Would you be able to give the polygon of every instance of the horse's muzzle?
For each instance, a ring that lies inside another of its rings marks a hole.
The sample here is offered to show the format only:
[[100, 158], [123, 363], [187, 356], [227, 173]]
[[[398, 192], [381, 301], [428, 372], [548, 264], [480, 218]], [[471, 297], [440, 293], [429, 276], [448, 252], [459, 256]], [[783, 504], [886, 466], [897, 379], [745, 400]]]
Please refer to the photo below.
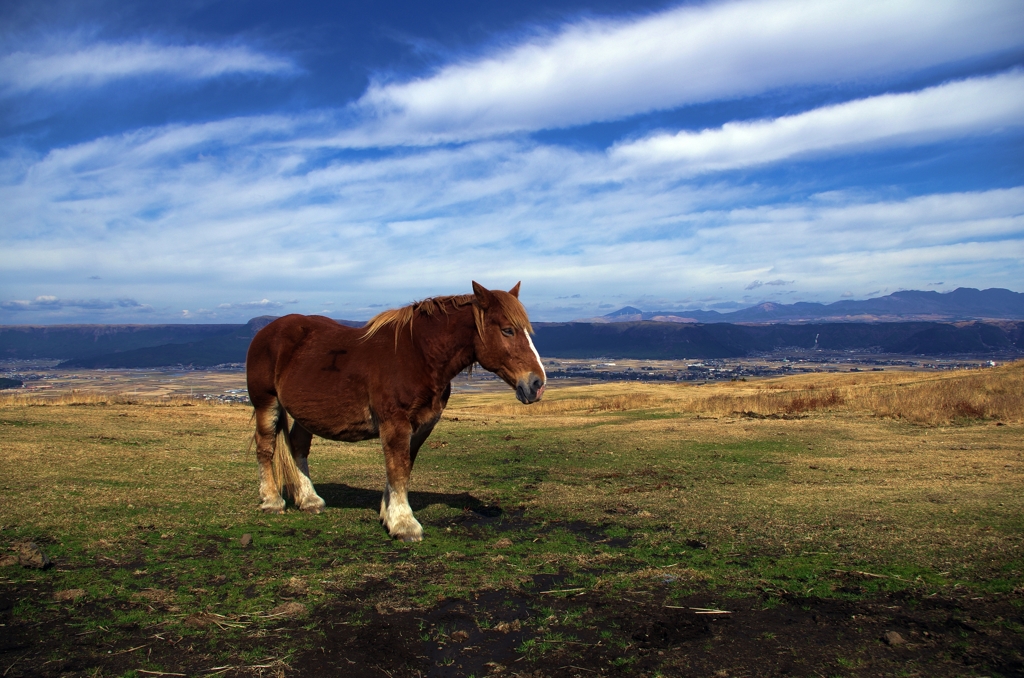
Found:
[[526, 377], [522, 378], [517, 382], [516, 391], [516, 396], [518, 400], [524, 404], [530, 404], [539, 400], [543, 393], [545, 386], [545, 382], [539, 377], [530, 372]]

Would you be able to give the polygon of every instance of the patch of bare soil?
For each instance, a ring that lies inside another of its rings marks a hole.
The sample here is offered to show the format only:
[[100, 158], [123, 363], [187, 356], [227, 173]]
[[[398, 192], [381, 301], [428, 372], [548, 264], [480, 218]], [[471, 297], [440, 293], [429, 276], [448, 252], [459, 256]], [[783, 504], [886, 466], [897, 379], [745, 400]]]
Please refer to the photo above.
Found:
[[[547, 676], [631, 675], [734, 676], [888, 675], [902, 671], [907, 675], [948, 676], [981, 675], [1024, 676], [1021, 628], [1023, 609], [1005, 600], [914, 599], [897, 596], [854, 602], [818, 599], [784, 599], [766, 610], [763, 598], [716, 600], [704, 593], [667, 606], [654, 595], [634, 593], [612, 598], [586, 593], [573, 597], [488, 591], [470, 600], [445, 600], [432, 609], [367, 613], [354, 594], [318, 611], [321, 632], [312, 649], [293, 658], [290, 665], [303, 675], [480, 676], [492, 675]], [[730, 614], [708, 613], [713, 610], [727, 610]]]
[[[82, 602], [42, 623], [24, 623], [11, 613], [21, 599], [47, 594], [29, 587], [0, 590], [0, 671], [9, 677], [111, 675], [158, 664], [166, 672], [196, 676], [218, 667], [217, 674], [243, 676], [284, 669], [287, 675], [326, 676], [584, 676], [601, 675], [732, 676], [897, 675], [946, 676], [1024, 676], [1024, 609], [1019, 598], [954, 599], [900, 594], [857, 601], [789, 597], [724, 599], [708, 592], [668, 603], [664, 591], [635, 591], [614, 595], [591, 593], [541, 593], [564, 588], [557, 574], [536, 582], [535, 592], [483, 591], [469, 600], [445, 600], [428, 609], [394, 608], [370, 603], [389, 598], [393, 585], [380, 580], [358, 590], [339, 592], [336, 600], [299, 617], [282, 615], [280, 628], [257, 638], [225, 638], [212, 644], [182, 637], [169, 628], [120, 628], [116, 642], [110, 642], [101, 629], [79, 633], [84, 617], [106, 617], [110, 612]], [[285, 664], [214, 666], [212, 655], [226, 651], [236, 654], [257, 645], [279, 658], [300, 647]]]

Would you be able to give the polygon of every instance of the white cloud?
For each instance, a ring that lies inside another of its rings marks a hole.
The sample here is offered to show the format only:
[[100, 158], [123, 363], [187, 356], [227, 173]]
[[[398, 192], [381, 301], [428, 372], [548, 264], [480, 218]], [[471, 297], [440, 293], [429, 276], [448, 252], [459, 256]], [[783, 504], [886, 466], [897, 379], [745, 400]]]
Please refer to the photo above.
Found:
[[234, 303], [223, 303], [218, 305], [218, 308], [226, 310], [231, 309], [278, 309], [283, 307], [285, 303], [297, 303], [297, 301], [279, 302], [270, 300], [266, 298], [257, 301]]
[[812, 110], [804, 113], [767, 120], [728, 123], [719, 128], [694, 132], [662, 133], [613, 147], [611, 155], [628, 163], [671, 163], [677, 171], [696, 173], [756, 165], [814, 152], [847, 150], [851, 147], [907, 145], [974, 134], [987, 134], [1008, 127], [1024, 125], [1024, 71], [1014, 70], [995, 76], [961, 80], [911, 93], [882, 95]]
[[1020, 47], [1024, 42], [1024, 4], [1010, 0], [970, 3], [951, 0], [830, 0], [744, 0], [681, 7], [636, 19], [577, 22], [471, 60], [445, 66], [430, 76], [406, 82], [374, 83], [356, 105], [369, 119], [364, 126], [341, 135], [341, 142], [354, 145], [434, 143], [510, 132], [571, 126], [725, 98], [743, 97], [793, 85], [829, 84], [895, 74]]
[[[538, 299], [587, 289], [586, 304], [614, 294], [735, 298], [753, 280], [772, 286], [798, 279], [802, 288], [826, 295], [887, 285], [920, 289], [930, 280], [971, 280], [974, 285], [1018, 288], [1024, 269], [1024, 188], [883, 200], [866, 189], [848, 193], [838, 191], [780, 204], [777, 189], [715, 182], [688, 186], [669, 176], [623, 174], [621, 165], [607, 154], [513, 140], [480, 142], [364, 157], [324, 159], [310, 119], [281, 116], [142, 130], [57, 150], [33, 159], [19, 158], [19, 172], [0, 170], [0, 204], [4, 205], [4, 228], [0, 230], [0, 285], [8, 299], [128, 295], [159, 308], [188, 309], [191, 317], [245, 320], [257, 309], [330, 294], [339, 304], [362, 309], [370, 302], [400, 303], [431, 294], [469, 291], [469, 279], [507, 288], [522, 278], [524, 295], [540, 319], [565, 319], [556, 306], [536, 305]], [[0, 319], [33, 320], [28, 311], [0, 307]], [[296, 312], [319, 312], [324, 306], [299, 303]], [[259, 299], [218, 308], [221, 299]], [[80, 286], [89, 275], [101, 276], [85, 293]]]
[[789, 280], [778, 279], [764, 282], [760, 280], [755, 280], [744, 287], [744, 290], [751, 290], [756, 289], [765, 285], [772, 286], [782, 286], [790, 284], [796, 281]]
[[163, 75], [185, 80], [201, 80], [232, 74], [284, 74], [294, 72], [297, 68], [290, 60], [258, 52], [244, 46], [211, 47], [200, 45], [163, 45], [150, 42], [117, 43], [102, 43], [58, 51], [44, 52], [19, 51], [0, 57], [0, 90], [10, 94], [38, 90], [56, 90], [68, 88], [97, 86], [113, 80], [142, 76]]
[[151, 312], [153, 308], [129, 298], [121, 298], [113, 300], [93, 299], [86, 300], [80, 299], [62, 299], [52, 295], [41, 295], [32, 300], [18, 300], [0, 301], [0, 310], [11, 312], [36, 311], [44, 310], [49, 311], [69, 308], [96, 311], [101, 311], [121, 309], [129, 309], [135, 312]]

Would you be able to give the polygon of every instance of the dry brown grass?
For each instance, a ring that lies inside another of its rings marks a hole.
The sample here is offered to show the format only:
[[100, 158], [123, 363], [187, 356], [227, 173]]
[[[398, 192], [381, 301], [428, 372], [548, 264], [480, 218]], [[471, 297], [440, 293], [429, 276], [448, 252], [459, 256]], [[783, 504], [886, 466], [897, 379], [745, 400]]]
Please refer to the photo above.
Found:
[[69, 391], [44, 393], [7, 393], [0, 395], [0, 407], [39, 406], [74, 406], [97, 405], [127, 405], [180, 406], [184, 404], [213, 404], [206, 399], [187, 396], [149, 396], [126, 393], [98, 393], [73, 390]]
[[[898, 604], [925, 596], [985, 596], [1018, 602], [1024, 586], [1024, 449], [1021, 423], [925, 427], [883, 417], [886, 393], [896, 392], [900, 414], [967, 403], [989, 413], [1020, 388], [1021, 366], [958, 374], [886, 373], [810, 374], [768, 381], [698, 386], [630, 383], [552, 390], [544, 403], [526, 408], [509, 393], [456, 395], [415, 466], [411, 497], [428, 538], [422, 545], [390, 544], [377, 520], [384, 475], [379, 441], [351, 444], [315, 439], [309, 465], [330, 508], [316, 517], [292, 509], [279, 517], [260, 514], [249, 407], [221, 404], [168, 407], [159, 399], [49, 398], [0, 407], [2, 506], [0, 510], [0, 551], [27, 540], [41, 544], [57, 565], [44, 574], [12, 566], [0, 573], [39, 606], [50, 587], [70, 600], [49, 603], [57, 621], [40, 626], [77, 644], [95, 630], [105, 647], [144, 647], [149, 640], [111, 642], [111, 632], [168, 633], [205, 647], [211, 641], [288, 656], [260, 624], [280, 613], [283, 596], [312, 607], [357, 599], [379, 615], [434, 607], [442, 600], [470, 600], [487, 590], [534, 591], [540, 577], [568, 575], [552, 588], [646, 601], [709, 591], [719, 601], [734, 595], [792, 596], [791, 600], [871, 595], [877, 590], [909, 589]], [[808, 407], [809, 416], [757, 419], [731, 414], [757, 407], [773, 412]], [[1010, 626], [991, 624], [992, 637], [1013, 640]], [[240, 626], [261, 634], [239, 644]], [[473, 509], [503, 507], [497, 520]], [[216, 663], [252, 663], [236, 653]], [[692, 416], [717, 407], [728, 416]], [[40, 402], [82, 406], [33, 406]]]
[[[485, 396], [477, 396], [473, 402], [483, 404], [460, 408], [483, 412], [513, 416], [524, 414], [536, 414], [551, 415], [581, 412], [593, 413], [600, 412], [617, 412], [664, 407], [669, 401], [660, 394], [654, 395], [642, 392], [630, 392], [632, 384], [616, 384], [593, 387], [576, 387], [563, 390], [556, 396], [532, 405], [527, 410], [517, 403], [509, 403], [506, 394], [493, 395], [489, 398]], [[579, 395], [579, 393], [591, 392], [596, 390], [600, 395]], [[624, 390], [628, 392], [605, 394], [610, 391]]]
[[489, 398], [477, 398], [469, 411], [510, 416], [556, 415], [577, 412], [593, 413], [638, 410], [652, 410], [720, 416], [741, 413], [759, 416], [779, 416], [828, 411], [865, 412], [880, 417], [904, 420], [920, 424], [941, 425], [963, 420], [990, 419], [1017, 422], [1024, 421], [1024, 360], [985, 370], [941, 372], [837, 373], [793, 376], [755, 382], [731, 382], [705, 385], [616, 383], [560, 389], [552, 388], [547, 399], [526, 409], [495, 395]]
[[[916, 577], [917, 571], [975, 582], [997, 581], [1007, 591], [1019, 585], [1021, 519], [1024, 509], [1021, 425], [1007, 418], [1007, 425], [921, 426], [871, 414], [881, 395], [896, 389], [906, 412], [962, 387], [991, 393], [978, 406], [990, 407], [1020, 380], [1021, 366], [960, 374], [906, 373], [811, 374], [758, 382], [693, 385], [622, 383], [552, 390], [544, 402], [526, 408], [509, 393], [457, 395], [418, 460], [412, 484], [418, 514], [436, 551], [420, 551], [438, 578], [430, 586], [458, 586], [458, 592], [510, 586], [535, 573], [601, 567], [608, 585], [648, 586], [655, 565], [692, 569], [672, 575], [685, 584], [701, 578], [747, 586], [777, 576], [783, 586], [796, 564], [816, 573], [799, 591], [828, 592], [832, 568]], [[343, 534], [367, 561], [332, 573], [333, 586], [357, 586], [369, 565], [384, 558], [377, 515], [384, 476], [379, 441], [349, 444], [314, 439], [312, 475], [332, 507], [321, 516], [259, 514], [249, 407], [221, 404], [173, 407], [95, 399], [83, 407], [10, 405], [0, 408], [0, 428], [6, 443], [0, 459], [6, 502], [1, 514], [6, 539], [51, 537], [55, 556], [92, 564], [98, 555], [126, 562], [141, 548], [154, 560], [169, 548], [188, 555], [206, 546], [211, 530], [235, 540], [244, 532], [282, 545], [281, 527], [307, 528], [322, 535], [302, 539], [310, 567], [287, 575], [306, 576], [311, 585], [325, 577], [316, 570], [336, 558], [334, 539]], [[471, 499], [525, 516], [522, 531], [483, 533], [458, 527], [473, 515], [461, 502]], [[629, 548], [574, 537], [568, 530], [575, 522], [618, 531], [608, 537], [630, 537]], [[769, 413], [814, 406], [809, 416], [757, 419], [732, 414], [761, 407]], [[727, 566], [716, 560], [728, 552], [782, 559]], [[71, 570], [63, 587], [91, 590], [84, 570]], [[138, 588], [167, 588], [155, 571]], [[497, 553], [490, 545], [508, 535], [514, 545]], [[707, 551], [685, 547], [691, 537], [711, 545]], [[294, 555], [283, 549], [264, 552], [293, 563]], [[222, 548], [223, 557], [242, 558], [242, 549]], [[444, 578], [458, 571], [458, 585]], [[205, 589], [197, 574], [190, 585]]]
[[1009, 365], [987, 370], [943, 375], [939, 378], [908, 384], [885, 384], [868, 390], [859, 398], [859, 407], [880, 416], [933, 424], [943, 424], [962, 419], [993, 419], [1020, 422], [1024, 417], [1024, 360]]

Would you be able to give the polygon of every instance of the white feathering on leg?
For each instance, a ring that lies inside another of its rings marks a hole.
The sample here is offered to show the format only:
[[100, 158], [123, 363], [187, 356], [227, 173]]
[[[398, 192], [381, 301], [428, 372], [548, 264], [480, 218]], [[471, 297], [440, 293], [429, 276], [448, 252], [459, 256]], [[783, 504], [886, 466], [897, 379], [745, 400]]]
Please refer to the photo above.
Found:
[[388, 497], [385, 523], [392, 537], [400, 538], [406, 541], [418, 541], [422, 539], [422, 527], [415, 518], [407, 498], [407, 492], [397, 492], [388, 484]]

